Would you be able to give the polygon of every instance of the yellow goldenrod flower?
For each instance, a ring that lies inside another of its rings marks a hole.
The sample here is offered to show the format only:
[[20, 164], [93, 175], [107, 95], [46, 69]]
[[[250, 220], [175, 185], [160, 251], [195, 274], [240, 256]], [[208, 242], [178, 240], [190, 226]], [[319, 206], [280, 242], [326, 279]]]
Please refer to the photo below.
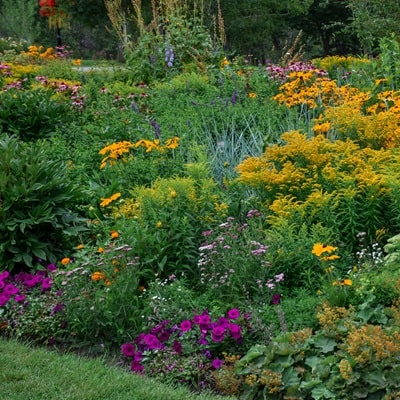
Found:
[[70, 263], [71, 261], [71, 259], [67, 257], [66, 257], [61, 260], [61, 264], [66, 265]]
[[177, 196], [177, 192], [175, 190], [171, 190], [170, 194], [171, 198], [176, 198]]
[[159, 228], [163, 227], [162, 226], [162, 222], [160, 221], [159, 221], [156, 223], [156, 227]]

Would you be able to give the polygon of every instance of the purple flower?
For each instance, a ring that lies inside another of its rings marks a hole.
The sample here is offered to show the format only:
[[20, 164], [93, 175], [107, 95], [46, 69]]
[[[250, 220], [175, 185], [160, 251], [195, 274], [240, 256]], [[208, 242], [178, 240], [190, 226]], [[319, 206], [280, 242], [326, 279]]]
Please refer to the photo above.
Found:
[[5, 306], [5, 305], [9, 300], [11, 296], [8, 295], [4, 293], [0, 293], [0, 307]]
[[182, 344], [178, 341], [176, 339], [173, 343], [173, 349], [177, 354], [181, 355], [182, 353]]
[[170, 337], [171, 333], [165, 330], [163, 330], [163, 331], [159, 333], [158, 338], [161, 342], [167, 342]]
[[136, 351], [136, 349], [134, 345], [130, 343], [124, 343], [121, 347], [121, 351], [124, 355], [124, 356], [128, 357], [132, 357], [135, 355]]
[[60, 303], [59, 303], [55, 305], [51, 313], [53, 315], [57, 313], [62, 310], [65, 306], [64, 304]]
[[191, 321], [187, 320], [185, 320], [181, 322], [180, 326], [180, 330], [183, 332], [185, 332], [191, 330], [192, 326], [192, 325]]
[[225, 329], [223, 326], [217, 326], [213, 328], [212, 333], [212, 340], [215, 342], [220, 342], [224, 339]]
[[234, 309], [229, 310], [227, 314], [228, 318], [234, 320], [238, 318], [239, 318], [240, 315], [240, 311], [238, 309], [234, 308]]
[[48, 278], [44, 278], [42, 282], [42, 291], [43, 291], [47, 290], [51, 288], [53, 282], [52, 279], [47, 277]]
[[211, 364], [214, 369], [218, 369], [223, 365], [223, 361], [220, 359], [219, 358], [215, 358], [212, 362]]
[[47, 270], [51, 272], [57, 271], [55, 270], [57, 269], [55, 264], [48, 264], [46, 267]]
[[133, 360], [131, 364], [131, 370], [136, 373], [138, 374], [142, 374], [144, 371], [144, 367], [138, 362], [134, 360]]
[[144, 335], [143, 340], [144, 344], [148, 347], [149, 350], [152, 350], [162, 348], [162, 346], [160, 342], [156, 336], [152, 334], [146, 334], [148, 335]]
[[5, 295], [11, 296], [17, 294], [19, 292], [19, 288], [15, 286], [12, 284], [8, 284], [4, 287], [3, 291]]
[[206, 334], [205, 336], [204, 333], [198, 341], [199, 344], [204, 345], [208, 345], [208, 342], [206, 338]]
[[212, 355], [210, 351], [209, 350], [205, 350], [204, 352], [204, 356], [209, 359], [213, 358], [212, 357]]
[[228, 328], [229, 324], [229, 320], [227, 318], [223, 317], [222, 317], [218, 319], [217, 324], [219, 326], [226, 328]]
[[230, 324], [229, 326], [229, 330], [231, 335], [233, 339], [237, 340], [241, 338], [241, 331], [242, 329], [240, 325], [234, 324]]
[[272, 297], [272, 304], [275, 305], [280, 304], [281, 299], [281, 295], [279, 294], [274, 294]]
[[16, 296], [15, 294], [14, 300], [19, 303], [19, 302], [23, 302], [24, 301], [26, 297], [25, 295], [17, 294]]
[[3, 280], [7, 279], [9, 276], [9, 271], [2, 271], [4, 272], [0, 273], [0, 281]]

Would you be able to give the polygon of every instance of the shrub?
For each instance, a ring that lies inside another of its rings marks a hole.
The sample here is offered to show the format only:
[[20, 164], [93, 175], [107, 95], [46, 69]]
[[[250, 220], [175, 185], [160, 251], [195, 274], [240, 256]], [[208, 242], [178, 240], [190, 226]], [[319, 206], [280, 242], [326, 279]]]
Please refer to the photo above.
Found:
[[24, 143], [15, 138], [5, 135], [0, 141], [0, 231], [2, 239], [0, 245], [0, 261], [2, 269], [18, 266], [21, 268], [34, 267], [34, 260], [38, 258], [51, 262], [56, 262], [58, 256], [66, 244], [65, 238], [72, 235], [76, 235], [84, 227], [83, 222], [73, 210], [74, 204], [82, 194], [80, 190], [68, 182], [68, 173], [67, 166], [57, 161], [48, 158], [49, 143], [42, 141], [30, 144]]
[[0, 131], [11, 135], [12, 134], [16, 135], [25, 141], [29, 141], [50, 136], [52, 132], [66, 120], [69, 107], [65, 101], [59, 101], [53, 98], [53, 91], [43, 89], [27, 90], [10, 89], [0, 94], [1, 103], [0, 110]]

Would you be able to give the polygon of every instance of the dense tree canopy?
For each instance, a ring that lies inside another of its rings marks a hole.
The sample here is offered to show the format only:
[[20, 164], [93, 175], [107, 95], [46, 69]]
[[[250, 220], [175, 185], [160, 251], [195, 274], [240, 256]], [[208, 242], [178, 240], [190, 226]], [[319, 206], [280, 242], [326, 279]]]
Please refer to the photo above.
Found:
[[[330, 54], [374, 54], [380, 39], [391, 35], [400, 36], [400, 3], [396, 0], [250, 0], [243, 2], [235, 0], [189, 0], [185, 2], [188, 9], [198, 13], [211, 35], [215, 35], [218, 29], [224, 28], [225, 48], [230, 54], [248, 56], [252, 62], [263, 62], [267, 59], [277, 58], [287, 42], [294, 39], [299, 31], [303, 32], [303, 43], [306, 56], [320, 56]], [[135, 18], [134, 7], [140, 5], [144, 24], [152, 23], [152, 12], [160, 6], [182, 4], [177, 0], [160, 1], [118, 0], [58, 0], [55, 5], [68, 13], [68, 23], [64, 24], [62, 31], [63, 43], [72, 49], [77, 57], [115, 57], [121, 53], [121, 41], [111, 21], [105, 2], [114, 3], [123, 13], [126, 33], [133, 42], [139, 33]], [[51, 46], [55, 45], [56, 35], [49, 25], [47, 18], [39, 16], [39, 0], [0, 0], [0, 37], [11, 37], [15, 39]]]

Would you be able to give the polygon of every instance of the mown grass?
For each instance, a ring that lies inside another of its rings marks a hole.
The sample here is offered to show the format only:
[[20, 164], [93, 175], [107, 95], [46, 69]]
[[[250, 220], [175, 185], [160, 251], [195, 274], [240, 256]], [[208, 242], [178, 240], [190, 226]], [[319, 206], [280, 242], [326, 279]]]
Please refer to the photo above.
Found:
[[213, 400], [222, 399], [229, 400], [229, 397], [214, 396], [208, 393], [194, 394], [186, 388], [169, 386], [148, 378], [129, 373], [118, 367], [107, 365], [104, 360], [79, 357], [72, 354], [61, 354], [41, 348], [36, 348], [16, 341], [0, 338], [0, 400], [129, 400]]

